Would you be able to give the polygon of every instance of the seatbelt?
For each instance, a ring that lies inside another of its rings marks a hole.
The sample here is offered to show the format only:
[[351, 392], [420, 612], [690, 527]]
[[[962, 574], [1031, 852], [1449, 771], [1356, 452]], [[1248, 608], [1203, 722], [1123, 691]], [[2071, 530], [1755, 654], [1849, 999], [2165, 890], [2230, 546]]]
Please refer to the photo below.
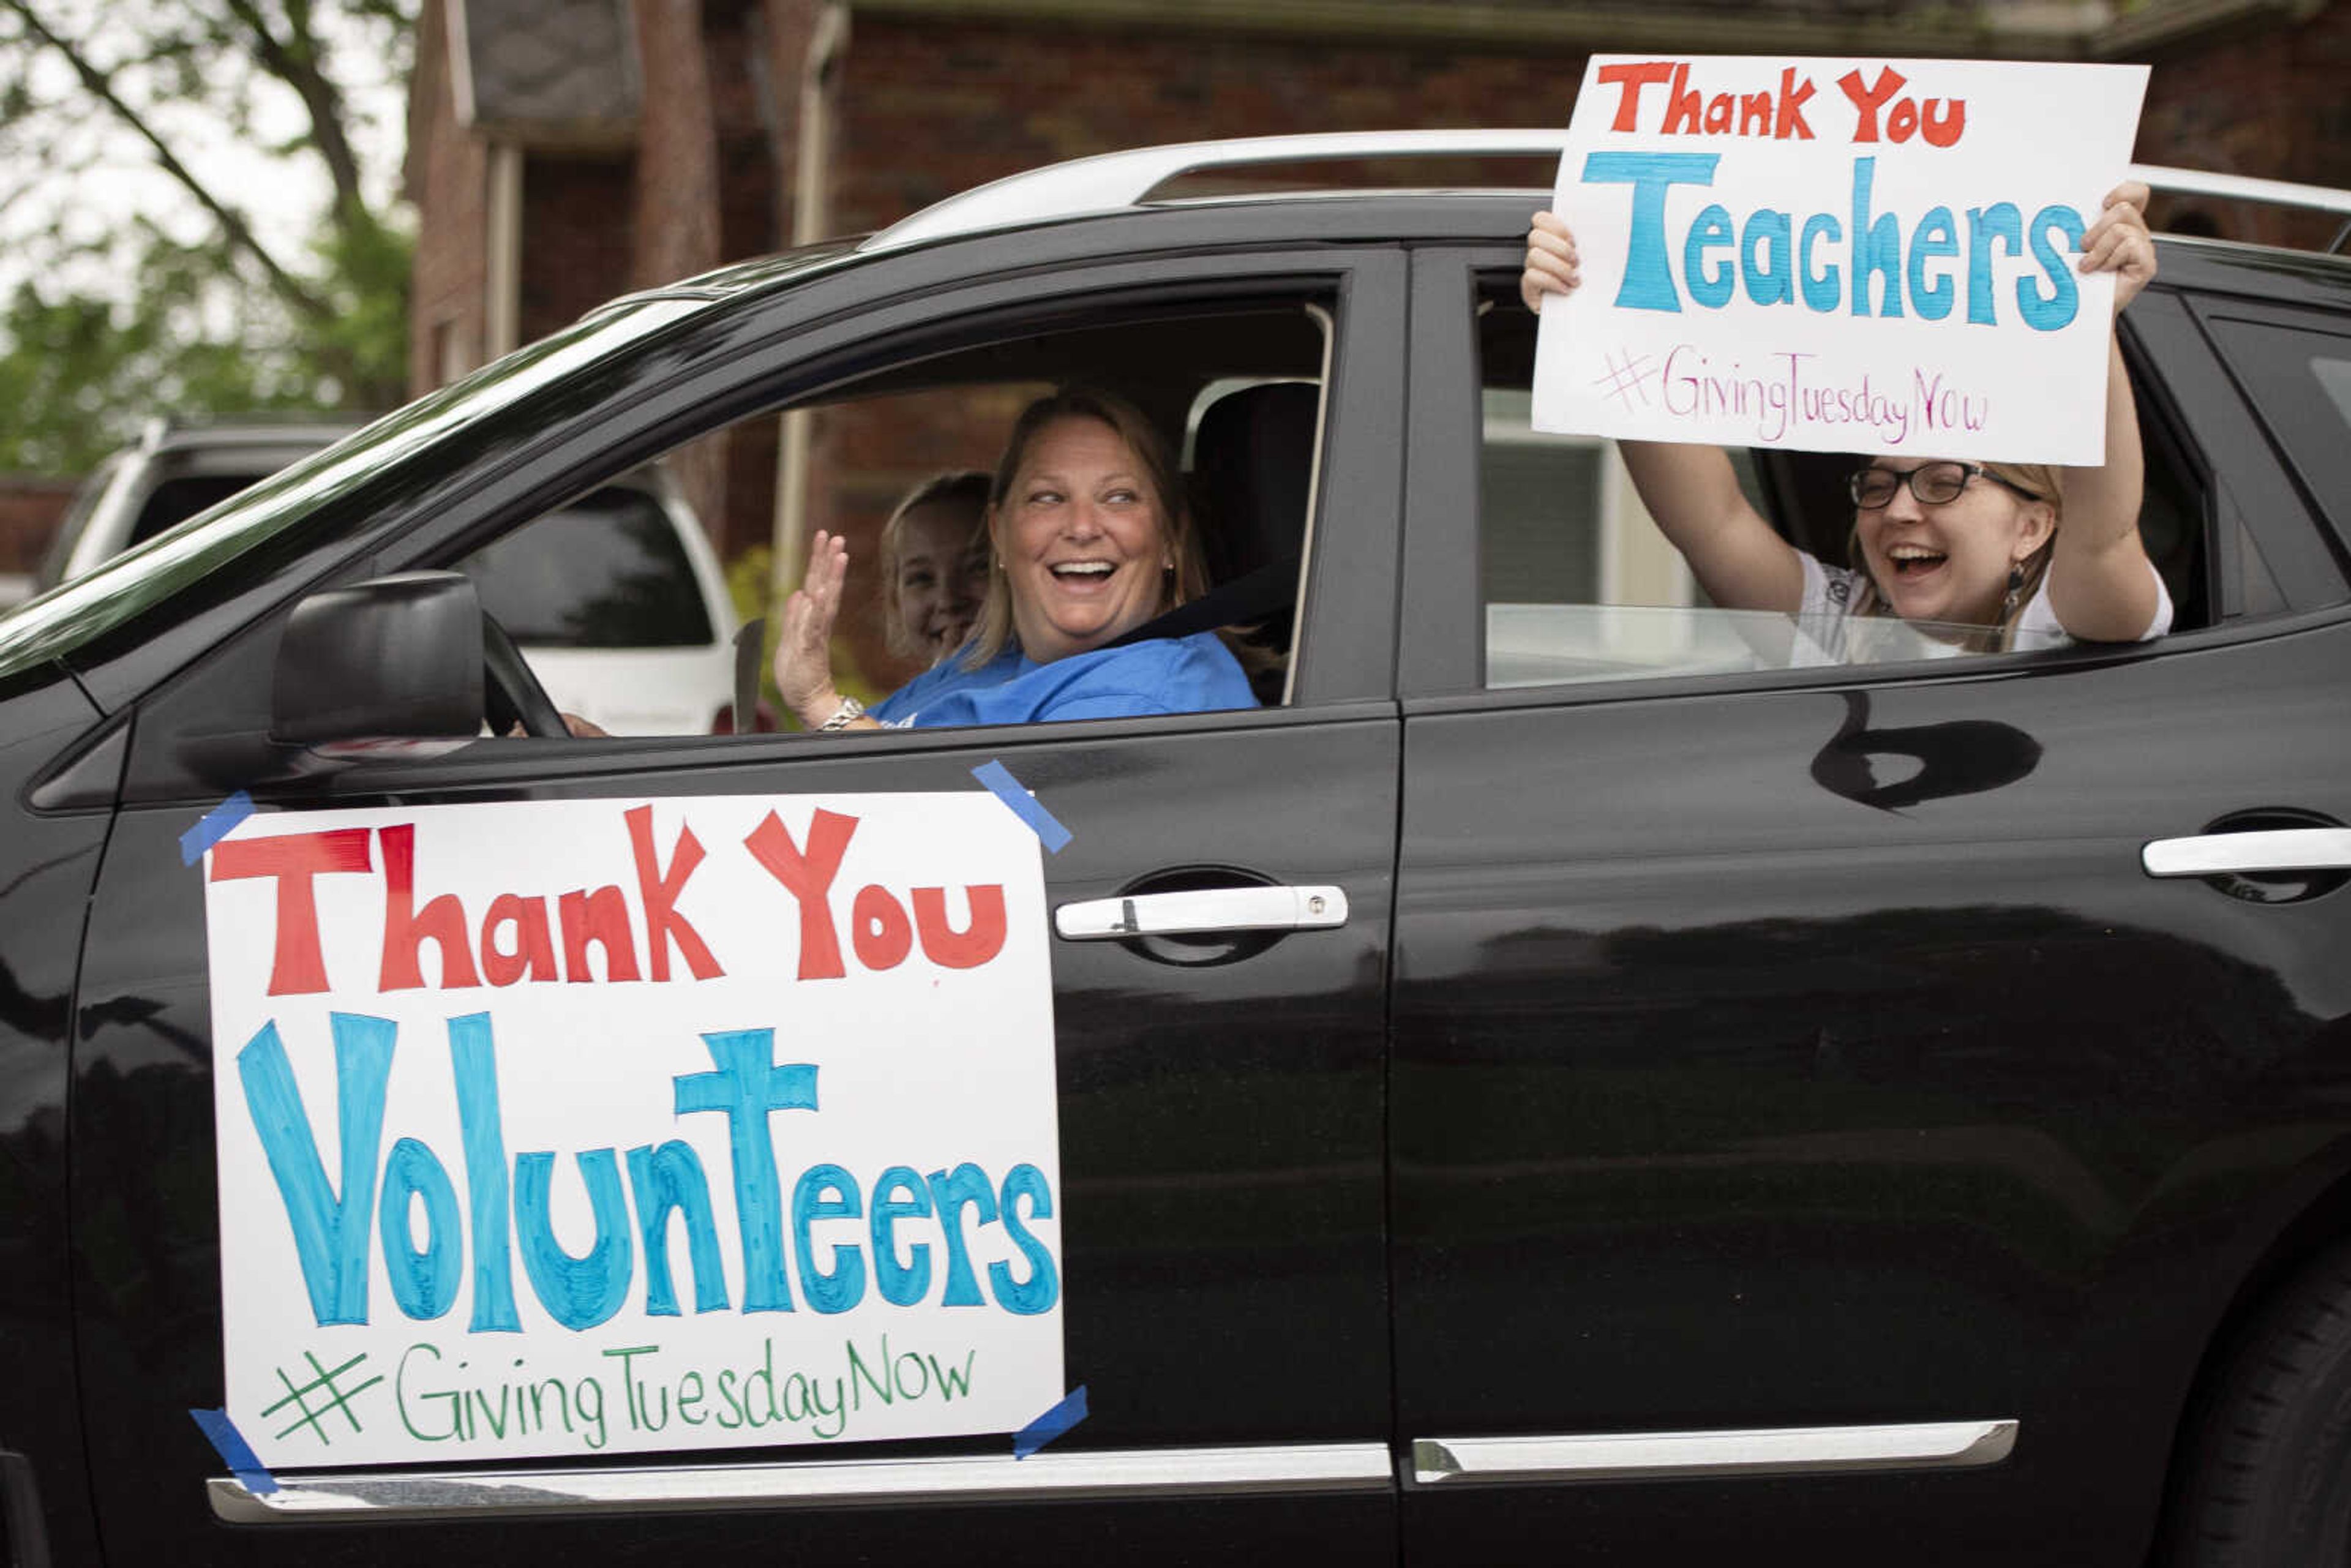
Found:
[[1296, 554], [1266, 564], [1164, 613], [1103, 645], [1113, 649], [1153, 638], [1180, 638], [1202, 632], [1261, 622], [1293, 606], [1302, 555]]

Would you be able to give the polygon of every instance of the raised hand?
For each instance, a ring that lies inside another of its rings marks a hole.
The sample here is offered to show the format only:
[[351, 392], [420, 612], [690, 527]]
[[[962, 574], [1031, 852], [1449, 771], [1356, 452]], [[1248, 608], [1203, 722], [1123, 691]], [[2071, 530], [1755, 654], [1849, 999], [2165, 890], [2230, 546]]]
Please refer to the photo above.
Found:
[[789, 597], [782, 610], [780, 637], [772, 667], [780, 696], [807, 727], [813, 730], [833, 716], [842, 703], [830, 667], [830, 645], [848, 571], [848, 553], [844, 538], [820, 530], [814, 534], [802, 585]]
[[1545, 210], [1535, 214], [1529, 235], [1526, 263], [1520, 280], [1521, 297], [1531, 311], [1539, 311], [1543, 295], [1570, 293], [1580, 284], [1580, 264], [1573, 237], [1562, 218]]
[[2085, 234], [2078, 270], [2085, 274], [2109, 270], [2116, 274], [2115, 308], [2118, 313], [2157, 275], [2156, 255], [2144, 213], [2150, 191], [2145, 183], [2128, 180], [2106, 194], [2100, 215]]

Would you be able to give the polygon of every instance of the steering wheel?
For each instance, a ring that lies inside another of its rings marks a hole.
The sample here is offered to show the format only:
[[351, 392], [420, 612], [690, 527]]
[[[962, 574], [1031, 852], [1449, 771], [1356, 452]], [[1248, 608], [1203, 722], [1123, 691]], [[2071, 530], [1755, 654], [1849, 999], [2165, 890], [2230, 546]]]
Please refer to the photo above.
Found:
[[489, 727], [493, 736], [507, 734], [518, 720], [527, 735], [541, 737], [568, 737], [569, 729], [508, 632], [486, 610], [481, 613], [486, 683], [485, 697]]

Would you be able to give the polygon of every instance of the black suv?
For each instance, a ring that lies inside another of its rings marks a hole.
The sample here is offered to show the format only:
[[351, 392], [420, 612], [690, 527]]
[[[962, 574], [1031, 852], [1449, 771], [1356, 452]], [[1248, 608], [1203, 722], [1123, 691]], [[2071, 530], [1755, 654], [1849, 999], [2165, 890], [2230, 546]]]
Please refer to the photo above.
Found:
[[[1546, 1555], [1680, 1563], [2341, 1563], [2351, 1521], [2351, 260], [2166, 239], [2159, 278], [2121, 322], [2148, 446], [2148, 544], [2180, 610], [2176, 632], [2150, 644], [1789, 669], [1721, 628], [1640, 516], [1605, 444], [1537, 435], [1525, 421], [1534, 320], [1514, 300], [1524, 230], [1541, 193], [1345, 191], [1155, 202], [1176, 173], [1398, 152], [1540, 154], [1527, 135], [1455, 133], [1166, 148], [1044, 171], [972, 193], [890, 229], [625, 298], [0, 620], [0, 1468], [15, 1563], [466, 1559], [1491, 1563]], [[224, 1403], [214, 1096], [204, 884], [182, 837], [235, 790], [272, 815], [399, 805], [964, 790], [996, 759], [1073, 835], [1043, 866], [1050, 907], [1110, 901], [1124, 920], [1052, 936], [1067, 1381], [1088, 1388], [1087, 1419], [1024, 1459], [994, 1437], [337, 1471], [332, 1459], [233, 1477], [188, 1414]], [[474, 736], [484, 707], [549, 728], [528, 667], [462, 631], [412, 665], [300, 638], [325, 671], [281, 666], [289, 621], [400, 636], [400, 594], [496, 538], [683, 444], [789, 409], [919, 437], [1072, 377], [1107, 383], [1184, 435], [1223, 577], [1278, 585], [1263, 709], [957, 732], [580, 740]], [[1759, 451], [1748, 476], [1778, 527], [1833, 554], [1849, 518], [1834, 463]], [[1204, 890], [1338, 889], [1337, 921], [1221, 917]], [[2238, 194], [2231, 182], [2154, 172], [2158, 184]], [[2351, 195], [2271, 190], [2341, 214]]]

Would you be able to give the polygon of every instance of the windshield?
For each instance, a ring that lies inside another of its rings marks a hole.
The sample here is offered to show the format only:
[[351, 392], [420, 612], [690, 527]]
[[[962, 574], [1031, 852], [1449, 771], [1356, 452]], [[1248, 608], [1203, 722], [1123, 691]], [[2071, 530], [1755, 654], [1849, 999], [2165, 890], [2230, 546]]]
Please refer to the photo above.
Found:
[[344, 441], [280, 471], [193, 519], [166, 529], [86, 574], [0, 616], [0, 679], [57, 657], [115, 628], [295, 524], [322, 502], [348, 492], [391, 464], [405, 459], [461, 427], [546, 387], [669, 323], [708, 308], [705, 298], [650, 297], [596, 314], [378, 421]]

